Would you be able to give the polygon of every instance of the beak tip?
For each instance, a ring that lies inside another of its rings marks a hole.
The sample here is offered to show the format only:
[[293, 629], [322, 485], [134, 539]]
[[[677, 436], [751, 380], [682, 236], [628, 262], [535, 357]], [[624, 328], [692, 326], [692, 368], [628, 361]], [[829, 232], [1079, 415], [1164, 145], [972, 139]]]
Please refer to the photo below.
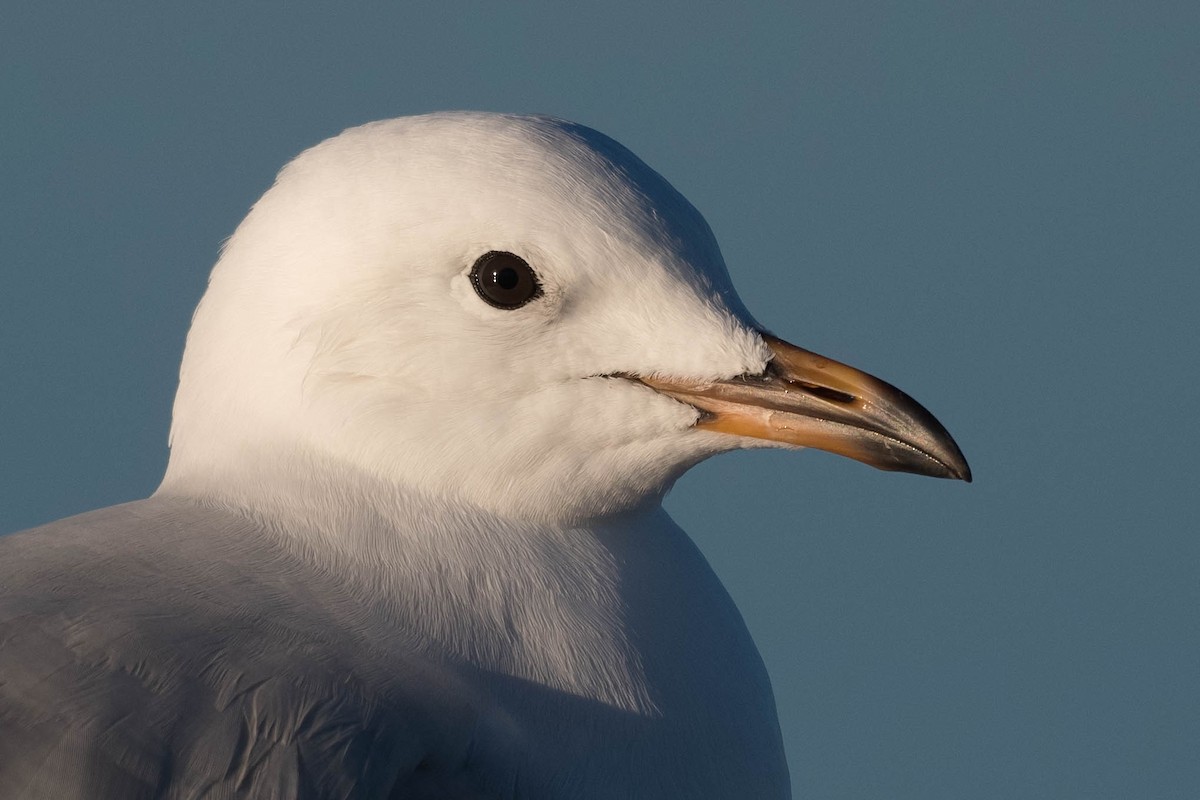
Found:
[[935, 458], [926, 454], [919, 457], [909, 458], [885, 466], [881, 464], [867, 461], [867, 463], [878, 468], [890, 471], [908, 472], [918, 475], [968, 483], [973, 483], [973, 473], [963, 457], [941, 457]]
[[973, 482], [973, 475], [970, 467], [957, 445], [953, 445], [951, 456], [943, 462], [946, 467], [946, 477], [953, 480], [960, 480], [968, 484]]

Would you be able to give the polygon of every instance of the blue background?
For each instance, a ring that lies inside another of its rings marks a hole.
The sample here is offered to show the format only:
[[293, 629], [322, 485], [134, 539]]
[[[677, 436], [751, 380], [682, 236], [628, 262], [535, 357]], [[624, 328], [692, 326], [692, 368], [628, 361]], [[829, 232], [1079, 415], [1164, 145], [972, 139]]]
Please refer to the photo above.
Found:
[[0, 32], [0, 532], [149, 494], [164, 469], [170, 406], [184, 334], [218, 248], [281, 165], [306, 146], [364, 120], [449, 108], [544, 112], [575, 119], [616, 137], [667, 177], [708, 216], [747, 307], [783, 337], [893, 380], [931, 408], [958, 438], [977, 475], [974, 486], [877, 472], [821, 453], [738, 453], [705, 463], [680, 482], [667, 505], [708, 555], [743, 610], [773, 677], [797, 796], [825, 798], [1196, 798], [1200, 792], [1200, 541], [1196, 528], [1197, 306], [1200, 299], [1200, 4], [1087, 2], [766, 4], [723, 11], [693, 3], [359, 4], [328, 8], [263, 4], [9, 4]]

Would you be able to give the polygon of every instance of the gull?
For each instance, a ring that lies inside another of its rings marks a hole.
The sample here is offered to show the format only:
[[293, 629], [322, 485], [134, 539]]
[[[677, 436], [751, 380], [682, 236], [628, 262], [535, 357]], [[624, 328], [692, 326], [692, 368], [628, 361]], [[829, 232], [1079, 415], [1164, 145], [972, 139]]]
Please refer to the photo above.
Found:
[[555, 118], [460, 112], [402, 118], [355, 127], [308, 150], [285, 167], [224, 247], [188, 333], [171, 425], [169, 466], [152, 497], [83, 514], [0, 539], [0, 798], [785, 798], [791, 791], [769, 678], [738, 610], [698, 550], [660, 507], [664, 494], [687, 468], [722, 451], [748, 447], [820, 448], [889, 470], [971, 480], [966, 462], [950, 435], [923, 407], [887, 383], [769, 335], [739, 302], [711, 230], [694, 206], [626, 148], [594, 130]]

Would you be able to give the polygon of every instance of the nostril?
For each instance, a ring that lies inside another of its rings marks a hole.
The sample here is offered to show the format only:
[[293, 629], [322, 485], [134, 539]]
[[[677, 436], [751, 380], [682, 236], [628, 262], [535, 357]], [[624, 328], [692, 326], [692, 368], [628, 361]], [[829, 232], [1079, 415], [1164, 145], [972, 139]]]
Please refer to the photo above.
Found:
[[857, 399], [854, 395], [826, 386], [796, 379], [790, 376], [772, 359], [767, 365], [762, 377], [763, 380], [777, 380], [786, 384], [791, 387], [815, 396], [830, 402], [846, 405], [853, 404]]
[[855, 402], [857, 398], [853, 395], [828, 387], [796, 380], [786, 379], [787, 383], [811, 394], [831, 402], [847, 405]]

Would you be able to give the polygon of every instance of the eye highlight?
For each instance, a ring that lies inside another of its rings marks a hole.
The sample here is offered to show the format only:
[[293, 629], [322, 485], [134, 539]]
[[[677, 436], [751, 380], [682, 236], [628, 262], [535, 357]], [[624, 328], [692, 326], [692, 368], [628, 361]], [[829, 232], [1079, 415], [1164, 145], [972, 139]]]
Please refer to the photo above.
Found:
[[516, 309], [541, 296], [542, 289], [534, 271], [526, 261], [513, 253], [501, 251], [491, 251], [480, 257], [473, 266], [470, 275], [471, 282], [476, 292], [483, 301], [497, 308], [508, 310]]

